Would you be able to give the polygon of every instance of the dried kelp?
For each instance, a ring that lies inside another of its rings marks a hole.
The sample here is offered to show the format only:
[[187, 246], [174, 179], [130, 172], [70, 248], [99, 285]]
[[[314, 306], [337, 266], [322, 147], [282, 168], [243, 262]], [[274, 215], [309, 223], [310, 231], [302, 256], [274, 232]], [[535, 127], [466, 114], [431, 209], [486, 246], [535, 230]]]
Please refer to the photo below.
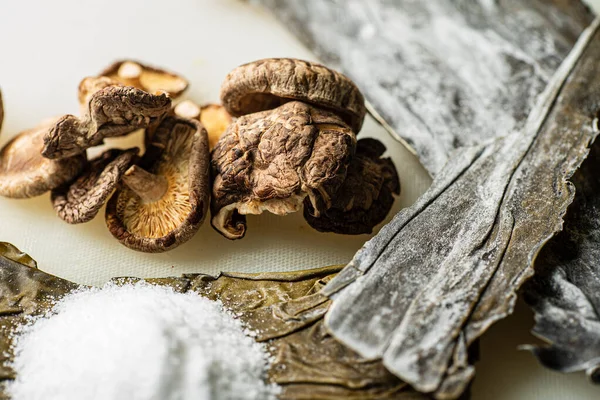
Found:
[[[212, 299], [219, 299], [256, 332], [258, 341], [266, 342], [275, 359], [268, 373], [268, 379], [279, 384], [282, 388], [281, 399], [379, 399], [424, 400], [429, 397], [416, 392], [385, 369], [380, 361], [368, 361], [332, 338], [324, 328], [323, 317], [331, 301], [319, 292], [342, 267], [327, 267], [318, 269], [289, 273], [237, 274], [223, 273], [219, 277], [197, 274], [174, 278], [147, 279], [149, 283], [168, 286], [179, 292], [193, 291]], [[14, 378], [14, 372], [7, 363], [12, 359], [10, 332], [25, 320], [25, 316], [38, 314], [48, 310], [54, 300], [79, 287], [72, 283], [45, 273], [35, 268], [32, 260], [10, 245], [0, 243], [0, 366], [0, 383]], [[119, 278], [114, 281], [121, 284], [138, 280], [134, 278]], [[0, 387], [0, 400], [7, 397]]]
[[532, 274], [531, 265], [541, 246], [561, 228], [563, 216], [574, 195], [573, 185], [568, 180], [587, 155], [589, 145], [596, 135], [592, 125], [600, 100], [599, 66], [597, 60], [600, 55], [599, 19], [585, 32], [551, 81], [522, 129], [484, 145], [463, 149], [442, 170], [428, 191], [411, 207], [402, 211], [355, 255], [354, 259], [323, 291], [335, 299], [325, 320], [334, 336], [366, 358], [382, 358], [385, 366], [402, 379], [421, 391], [434, 394], [438, 398], [455, 398], [472, 378], [475, 368], [468, 362], [466, 350], [491, 324], [512, 312], [518, 287]]
[[474, 145], [522, 127], [529, 112], [547, 83], [592, 17], [584, 5], [577, 1], [547, 0], [504, 0], [500, 1], [466, 0], [451, 1], [443, 0], [416, 1], [362, 0], [339, 1], [317, 0], [254, 0], [266, 6], [311, 50], [327, 65], [342, 71], [356, 82], [376, 111], [391, 127], [415, 149], [421, 161], [431, 174], [437, 174], [454, 149], [467, 145]]
[[536, 323], [533, 333], [550, 343], [548, 347], [533, 347], [534, 354], [545, 366], [562, 372], [585, 371], [594, 383], [600, 383], [600, 177], [600, 146], [594, 145], [589, 156], [573, 179], [577, 194], [565, 217], [564, 230], [545, 246], [536, 260], [536, 274], [524, 287], [524, 296], [535, 312]]

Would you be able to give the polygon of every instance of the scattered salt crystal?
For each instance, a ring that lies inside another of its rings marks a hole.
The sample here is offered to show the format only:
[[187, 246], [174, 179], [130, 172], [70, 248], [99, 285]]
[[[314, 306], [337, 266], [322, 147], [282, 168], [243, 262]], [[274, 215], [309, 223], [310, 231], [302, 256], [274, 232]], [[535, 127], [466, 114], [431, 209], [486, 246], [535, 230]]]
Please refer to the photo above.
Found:
[[34, 319], [16, 334], [14, 369], [18, 377], [7, 389], [14, 400], [70, 400], [91, 399], [114, 400], [263, 399], [276, 398], [277, 386], [265, 384], [263, 380], [269, 359], [264, 345], [255, 342], [245, 331], [240, 321], [235, 319], [220, 303], [211, 301], [193, 293], [179, 294], [168, 288], [139, 283], [120, 287], [110, 284], [100, 289], [83, 290], [67, 296], [55, 304], [51, 313]]

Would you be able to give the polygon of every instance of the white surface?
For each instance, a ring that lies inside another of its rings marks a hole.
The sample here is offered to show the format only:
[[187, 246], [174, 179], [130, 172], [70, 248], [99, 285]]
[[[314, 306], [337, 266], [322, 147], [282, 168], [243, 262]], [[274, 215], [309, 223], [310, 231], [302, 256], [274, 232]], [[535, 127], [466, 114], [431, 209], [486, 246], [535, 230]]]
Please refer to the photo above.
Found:
[[[217, 101], [220, 82], [229, 70], [238, 65], [258, 58], [283, 56], [313, 58], [287, 31], [265, 12], [238, 1], [127, 1], [80, 2], [71, 1], [4, 2], [0, 11], [0, 35], [3, 39], [0, 78], [6, 109], [6, 118], [0, 141], [1, 145], [19, 131], [31, 127], [44, 118], [59, 114], [77, 112], [76, 88], [81, 78], [95, 73], [116, 58], [135, 58], [180, 72], [190, 80], [192, 86], [185, 96], [199, 102]], [[78, 226], [70, 226], [56, 218], [46, 195], [32, 200], [0, 200], [0, 240], [11, 242], [34, 257], [43, 270], [77, 282], [99, 284], [114, 276], [167, 276], [190, 272], [214, 273], [220, 270], [256, 271], [309, 268], [348, 261], [368, 236], [350, 237], [317, 233], [306, 224], [300, 214], [284, 217], [267, 215], [249, 218], [247, 238], [234, 242], [223, 239], [206, 222], [200, 232], [187, 244], [167, 254], [149, 255], [129, 250], [117, 243], [104, 226], [103, 210], [93, 222]], [[482, 352], [474, 387], [473, 400], [488, 399], [588, 399], [600, 397], [600, 389], [585, 383], [582, 375], [560, 375], [541, 368], [530, 354], [516, 351], [515, 345], [535, 340], [527, 333], [533, 322], [524, 306], [515, 316], [494, 326], [482, 342]], [[385, 141], [400, 172], [403, 194], [394, 206], [396, 210], [413, 202], [430, 184], [428, 176], [413, 156], [388, 136], [369, 119], [360, 136], [375, 136]], [[124, 146], [135, 142], [136, 137], [118, 141]]]

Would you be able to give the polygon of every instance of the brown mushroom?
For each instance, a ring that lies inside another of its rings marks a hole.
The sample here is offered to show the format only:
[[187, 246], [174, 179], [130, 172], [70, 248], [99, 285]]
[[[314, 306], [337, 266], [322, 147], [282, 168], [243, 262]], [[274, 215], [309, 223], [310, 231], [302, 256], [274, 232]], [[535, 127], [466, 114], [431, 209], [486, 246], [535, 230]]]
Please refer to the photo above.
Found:
[[208, 104], [201, 107], [189, 99], [177, 104], [174, 108], [174, 112], [177, 116], [188, 119], [194, 119], [199, 120], [207, 130], [209, 142], [209, 147], [212, 151], [219, 139], [224, 133], [233, 120], [231, 116], [222, 105], [216, 104]]
[[55, 211], [61, 219], [70, 224], [84, 223], [93, 219], [116, 187], [125, 171], [132, 165], [139, 150], [135, 148], [126, 150], [110, 149], [88, 163], [85, 169], [74, 181], [55, 189], [51, 193], [51, 200]]
[[238, 239], [243, 237], [246, 231], [245, 214], [261, 214], [264, 210], [281, 216], [299, 210], [307, 195], [317, 214], [331, 205], [331, 196], [335, 194], [345, 179], [347, 167], [355, 151], [356, 139], [351, 129], [336, 115], [300, 102], [289, 102], [276, 109], [242, 116], [230, 125], [213, 150], [211, 164], [214, 180], [211, 203], [212, 224], [215, 229], [229, 239]]
[[83, 168], [86, 162], [85, 154], [53, 161], [41, 156], [41, 151], [44, 144], [43, 140], [45, 135], [57, 119], [52, 119], [41, 124], [33, 129], [22, 132], [7, 143], [0, 151], [0, 195], [13, 198], [26, 198], [38, 196], [75, 178]]
[[106, 223], [113, 236], [126, 246], [132, 249], [147, 252], [162, 252], [170, 250], [190, 239], [197, 231], [204, 219], [207, 211], [210, 191], [208, 138], [206, 131], [200, 122], [169, 116], [159, 125], [139, 165], [132, 166], [125, 174], [121, 184], [107, 204], [106, 213]]
[[164, 91], [168, 93], [170, 97], [175, 98], [185, 91], [189, 85], [187, 80], [180, 76], [162, 69], [149, 66], [133, 60], [121, 60], [112, 64], [98, 75], [110, 78], [126, 86], [132, 86], [150, 93], [156, 93], [159, 91]]
[[358, 140], [356, 154], [349, 166], [346, 179], [334, 197], [330, 208], [316, 216], [314, 208], [310, 201], [305, 201], [304, 216], [308, 223], [318, 231], [357, 235], [371, 233], [374, 227], [385, 219], [394, 202], [394, 194], [399, 195], [400, 191], [400, 181], [394, 165], [390, 158], [380, 158], [386, 149], [382, 143], [375, 139], [368, 139]]
[[78, 90], [78, 99], [80, 107], [80, 115], [84, 115], [87, 113], [92, 96], [102, 89], [113, 86], [122, 86], [120, 83], [114, 80], [107, 77], [99, 76], [101, 77], [87, 77], [82, 80], [79, 85]]
[[138, 129], [151, 127], [159, 123], [162, 118], [168, 113], [171, 107], [171, 99], [166, 95], [153, 95], [136, 88], [120, 86], [109, 86], [101, 89], [89, 96], [89, 103], [86, 111], [80, 119], [72, 115], [65, 115], [57, 121], [44, 138], [43, 156], [52, 159], [58, 159], [82, 153], [88, 148], [102, 143], [104, 138], [125, 135]]
[[312, 104], [329, 110], [341, 116], [346, 123], [351, 126], [354, 132], [358, 133], [361, 129], [366, 112], [364, 98], [357, 86], [347, 77], [338, 72], [316, 63], [296, 59], [282, 58], [260, 60], [237, 67], [228, 74], [221, 87], [221, 102], [229, 113], [235, 117], [274, 108], [288, 101], [296, 100]]

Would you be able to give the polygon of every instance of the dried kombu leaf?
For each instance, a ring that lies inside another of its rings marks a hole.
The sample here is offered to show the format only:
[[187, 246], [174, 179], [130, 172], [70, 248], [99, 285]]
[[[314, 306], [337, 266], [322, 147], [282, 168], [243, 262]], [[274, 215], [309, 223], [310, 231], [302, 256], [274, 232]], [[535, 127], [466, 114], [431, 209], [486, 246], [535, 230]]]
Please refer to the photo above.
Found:
[[533, 347], [534, 354], [545, 366], [562, 372], [585, 371], [595, 383], [600, 383], [600, 177], [600, 147], [597, 143], [592, 148], [590, 155], [572, 179], [576, 189], [576, 196], [565, 217], [564, 230], [545, 246], [536, 260], [535, 268], [536, 274], [524, 287], [525, 298], [535, 312], [536, 322], [533, 333], [550, 343], [548, 347]]
[[460, 150], [439, 174], [428, 191], [411, 207], [402, 211], [355, 255], [354, 259], [323, 291], [335, 300], [326, 318], [326, 325], [338, 339], [368, 359], [381, 358], [388, 369], [420, 391], [433, 394], [438, 398], [455, 398], [474, 375], [474, 369], [466, 359], [466, 349], [492, 324], [512, 312], [518, 287], [532, 274], [531, 264], [541, 246], [561, 228], [563, 216], [574, 195], [573, 185], [568, 180], [586, 157], [589, 144], [597, 134], [591, 126], [600, 100], [599, 64], [600, 48], [599, 19], [585, 32], [551, 81], [522, 129], [486, 144]]
[[462, 146], [478, 144], [487, 139], [506, 135], [511, 130], [521, 128], [536, 100], [580, 33], [592, 20], [591, 14], [581, 2], [556, 0], [547, 1], [531, 0], [490, 1], [464, 0], [455, 1], [439, 0], [420, 1], [356, 0], [344, 1], [312, 0], [254, 0], [268, 8], [311, 50], [327, 65], [343, 72], [356, 82], [382, 119], [415, 149], [420, 160], [431, 174], [437, 174], [453, 150]]
[[[257, 341], [266, 342], [275, 359], [268, 373], [268, 379], [283, 387], [279, 398], [294, 400], [319, 398], [333, 400], [358, 399], [377, 399], [424, 400], [429, 397], [418, 393], [387, 371], [379, 361], [368, 361], [335, 340], [324, 330], [323, 317], [331, 301], [319, 292], [341, 268], [336, 266], [297, 272], [252, 274], [224, 273], [216, 277], [200, 274], [188, 275], [178, 278], [166, 278], [148, 279], [149, 283], [171, 287], [178, 292], [192, 291], [212, 299], [219, 299], [257, 333]], [[10, 245], [0, 243], [0, 362], [0, 383], [15, 379], [14, 372], [9, 365], [12, 356], [11, 343], [12, 337], [7, 334], [25, 321], [25, 316], [38, 314], [50, 309], [53, 299], [60, 298], [80, 286], [45, 273], [15, 260], [32, 260]], [[136, 282], [137, 278], [119, 278], [114, 280], [117, 284]], [[7, 398], [0, 384], [0, 399]]]

